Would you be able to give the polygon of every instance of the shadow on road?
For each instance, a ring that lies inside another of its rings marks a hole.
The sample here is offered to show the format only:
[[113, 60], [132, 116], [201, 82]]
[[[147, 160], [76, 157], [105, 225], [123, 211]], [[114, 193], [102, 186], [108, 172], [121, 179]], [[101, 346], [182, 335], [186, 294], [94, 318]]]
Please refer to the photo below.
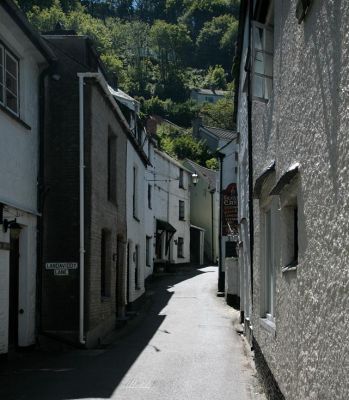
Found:
[[[0, 363], [0, 400], [57, 400], [98, 398], [99, 399], [109, 399], [128, 371], [146, 347], [165, 319], [167, 315], [159, 315], [174, 294], [169, 289], [179, 283], [191, 279], [205, 272], [195, 267], [181, 268], [177, 273], [158, 278], [150, 284], [150, 290], [153, 294], [150, 308], [131, 332], [114, 342], [109, 348], [101, 350], [74, 350], [67, 353], [58, 354], [35, 352], [25, 355], [19, 359]], [[163, 334], [171, 334], [164, 330]], [[154, 348], [154, 352], [161, 350]]]

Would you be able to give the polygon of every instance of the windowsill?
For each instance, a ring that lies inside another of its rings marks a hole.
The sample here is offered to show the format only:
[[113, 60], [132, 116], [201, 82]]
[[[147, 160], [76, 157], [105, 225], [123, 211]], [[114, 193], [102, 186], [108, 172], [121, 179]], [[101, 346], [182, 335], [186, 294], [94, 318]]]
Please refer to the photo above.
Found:
[[264, 329], [270, 333], [275, 336], [276, 334], [276, 327], [275, 323], [266, 318], [260, 318], [260, 326]]
[[177, 256], [177, 258], [182, 259], [186, 258], [183, 256]]
[[136, 286], [135, 289], [136, 290], [138, 291], [142, 289], [141, 288], [140, 286]]
[[31, 130], [31, 127], [22, 120], [21, 118], [10, 111], [4, 106], [1, 103], [0, 106], [0, 110], [7, 114], [10, 117], [16, 121], [24, 127], [25, 129], [30, 130]]
[[269, 103], [270, 99], [258, 98], [260, 97], [253, 96], [253, 101], [256, 101], [267, 104]]
[[291, 271], [297, 271], [298, 266], [298, 262], [293, 262], [289, 264], [282, 268], [282, 273], [290, 272]]
[[185, 222], [186, 220], [183, 218], [184, 219], [180, 218], [179, 217], [179, 221], [181, 221]]

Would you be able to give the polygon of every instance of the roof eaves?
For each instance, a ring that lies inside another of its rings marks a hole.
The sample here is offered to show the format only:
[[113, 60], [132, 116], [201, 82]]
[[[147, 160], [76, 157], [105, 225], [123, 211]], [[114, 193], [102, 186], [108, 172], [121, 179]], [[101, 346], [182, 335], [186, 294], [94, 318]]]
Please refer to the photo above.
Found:
[[49, 46], [45, 42], [40, 35], [30, 24], [26, 18], [24, 14], [12, 0], [2, 0], [1, 4], [3, 7], [28, 37], [35, 46], [46, 59], [50, 64], [58, 59], [55, 54]]

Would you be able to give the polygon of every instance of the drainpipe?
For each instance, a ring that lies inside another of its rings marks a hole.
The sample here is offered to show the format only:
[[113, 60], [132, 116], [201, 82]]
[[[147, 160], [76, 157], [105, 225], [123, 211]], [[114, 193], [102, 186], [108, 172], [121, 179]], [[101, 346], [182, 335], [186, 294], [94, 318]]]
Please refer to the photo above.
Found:
[[85, 345], [86, 343], [84, 331], [84, 293], [85, 289], [84, 284], [85, 260], [85, 248], [84, 225], [84, 167], [85, 169], [84, 160], [84, 74], [78, 74], [79, 82], [79, 187], [80, 187], [79, 191], [80, 231], [80, 238], [79, 261], [80, 268], [79, 281], [79, 340], [80, 344]]
[[45, 105], [45, 79], [51, 71], [53, 66], [51, 64], [40, 73], [39, 80], [39, 146], [38, 169], [37, 201], [37, 209], [39, 216], [37, 216], [37, 291], [37, 296], [36, 298], [38, 314], [37, 312], [36, 323], [37, 328], [41, 333], [42, 327], [41, 313], [42, 295], [42, 279], [43, 257], [43, 218], [42, 216], [46, 191], [44, 187], [44, 149], [45, 127], [45, 114], [46, 110]]
[[222, 229], [223, 207], [223, 161], [225, 156], [226, 155], [222, 153], [218, 153], [218, 157], [220, 162], [220, 177], [219, 200], [220, 205], [219, 210], [219, 249], [218, 282], [218, 292], [219, 292], [223, 293], [225, 289], [225, 278], [223, 270], [222, 249]]
[[210, 192], [211, 196], [211, 257], [213, 264], [214, 262], [214, 194], [216, 190], [214, 189], [213, 188]]

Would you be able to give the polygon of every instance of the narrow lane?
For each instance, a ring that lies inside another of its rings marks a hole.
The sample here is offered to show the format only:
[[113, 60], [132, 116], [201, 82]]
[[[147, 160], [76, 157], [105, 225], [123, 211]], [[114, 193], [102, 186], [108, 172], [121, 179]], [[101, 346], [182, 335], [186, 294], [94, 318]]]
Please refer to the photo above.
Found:
[[182, 270], [175, 275], [163, 277], [152, 285], [151, 307], [134, 330], [115, 342], [109, 349], [100, 350], [74, 351], [54, 357], [45, 355], [14, 364], [10, 370], [0, 376], [0, 398], [11, 400], [26, 399], [30, 400], [105, 399], [130, 400], [207, 400], [211, 399], [230, 400], [264, 400], [264, 396], [258, 393], [259, 389], [249, 358], [245, 355], [242, 338], [236, 333], [233, 324], [237, 321], [238, 313], [224, 304], [224, 299], [216, 297], [217, 267], [207, 267], [199, 270], [193, 269]]

